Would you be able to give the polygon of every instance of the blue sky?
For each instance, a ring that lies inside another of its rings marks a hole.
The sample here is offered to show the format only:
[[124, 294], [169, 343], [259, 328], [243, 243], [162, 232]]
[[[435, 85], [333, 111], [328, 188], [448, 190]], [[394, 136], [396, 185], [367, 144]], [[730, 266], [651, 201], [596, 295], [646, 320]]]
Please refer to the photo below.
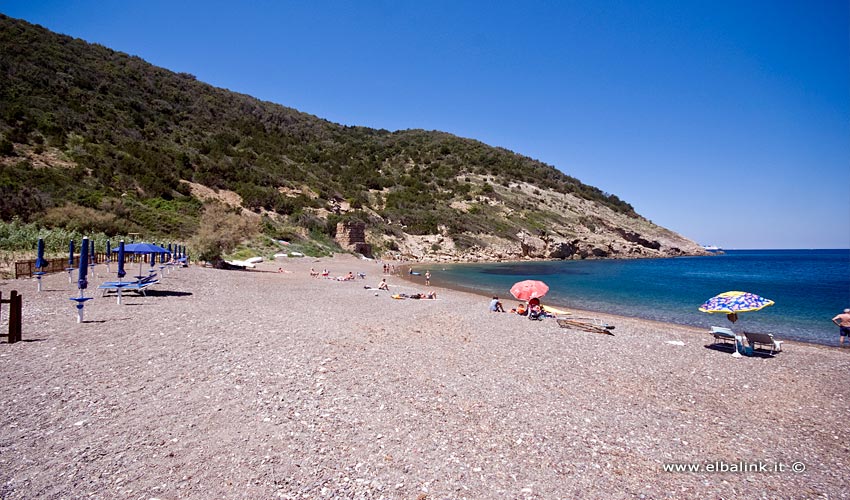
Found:
[[447, 131], [539, 159], [582, 181], [619, 196], [647, 218], [699, 242], [731, 248], [850, 248], [850, 8], [847, 1], [539, 1], [517, 2], [430, 1], [201, 1], [0, 1], [1, 13], [140, 57], [156, 65], [196, 75], [202, 81], [304, 111], [335, 122], [393, 130], [413, 128]]

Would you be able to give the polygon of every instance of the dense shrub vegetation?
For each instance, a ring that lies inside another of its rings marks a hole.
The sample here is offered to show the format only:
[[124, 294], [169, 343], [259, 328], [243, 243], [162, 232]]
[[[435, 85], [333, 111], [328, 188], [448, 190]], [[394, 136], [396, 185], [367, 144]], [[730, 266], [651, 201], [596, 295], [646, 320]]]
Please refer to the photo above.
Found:
[[[248, 210], [276, 212], [307, 231], [330, 235], [334, 226], [311, 215], [310, 209], [331, 207], [342, 202], [405, 226], [408, 233], [435, 233], [439, 224], [449, 224], [454, 234], [469, 230], [503, 232], [485, 212], [460, 213], [449, 207], [451, 201], [498, 195], [491, 185], [467, 181], [486, 175], [503, 185], [518, 176], [533, 185], [595, 201], [632, 216], [632, 206], [564, 174], [553, 167], [506, 150], [437, 131], [409, 130], [395, 132], [338, 125], [292, 109], [207, 85], [184, 73], [174, 73], [151, 65], [140, 59], [0, 15], [0, 219], [8, 221], [13, 217], [73, 230], [113, 234], [138, 231], [187, 239], [201, 231], [203, 208], [180, 179], [237, 192]], [[59, 160], [40, 167], [32, 158], [58, 152]], [[215, 234], [207, 234], [200, 239], [216, 240]], [[302, 194], [308, 188], [319, 197]]]

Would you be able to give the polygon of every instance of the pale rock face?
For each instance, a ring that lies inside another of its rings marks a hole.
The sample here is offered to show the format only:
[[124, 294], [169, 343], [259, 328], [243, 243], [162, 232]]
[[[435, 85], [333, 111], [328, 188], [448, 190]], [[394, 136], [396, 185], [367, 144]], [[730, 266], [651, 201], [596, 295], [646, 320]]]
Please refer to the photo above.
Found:
[[[702, 246], [691, 240], [642, 218], [619, 213], [606, 206], [568, 194], [557, 193], [520, 183], [520, 193], [494, 185], [500, 201], [478, 201], [478, 206], [495, 208], [495, 215], [513, 222], [535, 219], [531, 225], [540, 229], [521, 229], [511, 238], [479, 233], [463, 233], [463, 245], [456, 241], [457, 236], [449, 233], [447, 224], [439, 226], [439, 234], [427, 235], [412, 235], [404, 233], [376, 238], [384, 243], [391, 239], [394, 250], [387, 255], [408, 260], [450, 262], [479, 262], [511, 260], [558, 259], [650, 258], [706, 254]], [[506, 206], [512, 200], [536, 206], [538, 211], [521, 213]], [[452, 203], [451, 207], [466, 213], [476, 207], [476, 201]], [[529, 198], [531, 192], [536, 193], [536, 197]]]
[[397, 255], [408, 260], [446, 262], [483, 262], [511, 260], [560, 259], [640, 258], [672, 257], [686, 255], [701, 255], [706, 254], [701, 246], [682, 237], [674, 237], [656, 238], [651, 235], [642, 235], [638, 233], [629, 233], [625, 238], [616, 232], [590, 235], [569, 239], [558, 236], [542, 238], [523, 233], [517, 235], [516, 241], [485, 235], [473, 235], [484, 244], [461, 250], [455, 244], [451, 237], [439, 235], [426, 235], [420, 236], [406, 235], [403, 241], [399, 242]]

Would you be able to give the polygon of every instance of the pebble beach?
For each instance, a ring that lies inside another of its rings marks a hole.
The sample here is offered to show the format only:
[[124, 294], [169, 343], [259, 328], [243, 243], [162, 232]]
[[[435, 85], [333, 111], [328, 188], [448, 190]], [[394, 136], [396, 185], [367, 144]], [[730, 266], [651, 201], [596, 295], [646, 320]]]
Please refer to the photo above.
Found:
[[[787, 342], [777, 356], [732, 357], [732, 349], [713, 346], [710, 334], [698, 328], [578, 311], [573, 316], [591, 316], [616, 326], [613, 336], [560, 328], [555, 320], [531, 321], [513, 314], [488, 312], [489, 298], [387, 276], [390, 291], [375, 290], [382, 277], [381, 263], [348, 257], [280, 259], [241, 272], [194, 266], [172, 270], [145, 296], [101, 297], [96, 284], [116, 277], [99, 264], [90, 282], [84, 322], [79, 324], [70, 298], [78, 294], [65, 273], [45, 276], [41, 293], [32, 279], [0, 281], [4, 298], [13, 289], [23, 294], [23, 342], [0, 345], [0, 496], [3, 500], [100, 498], [153, 499], [511, 499], [850, 498], [850, 443], [845, 426], [850, 416], [850, 350]], [[344, 281], [310, 277], [310, 269], [328, 269], [332, 277], [363, 272], [367, 278]], [[393, 300], [391, 294], [437, 291], [437, 300]], [[5, 330], [9, 311], [3, 305], [0, 327]]]

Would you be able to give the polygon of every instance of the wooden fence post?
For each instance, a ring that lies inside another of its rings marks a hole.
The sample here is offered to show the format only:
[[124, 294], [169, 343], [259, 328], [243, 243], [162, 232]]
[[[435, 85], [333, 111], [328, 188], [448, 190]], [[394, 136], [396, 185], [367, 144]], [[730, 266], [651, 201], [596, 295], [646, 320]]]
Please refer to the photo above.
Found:
[[17, 291], [12, 290], [10, 296], [9, 336], [10, 342], [11, 343], [17, 342], [22, 340], [22, 295], [19, 295]]
[[8, 338], [8, 343], [15, 343], [22, 340], [22, 295], [19, 295], [17, 291], [12, 290], [9, 299], [5, 300], [2, 299], [2, 292], [0, 292], [0, 312], [2, 312], [2, 304], [10, 304], [8, 315], [9, 317], [8, 334], [0, 334], [0, 337], [4, 336]]

